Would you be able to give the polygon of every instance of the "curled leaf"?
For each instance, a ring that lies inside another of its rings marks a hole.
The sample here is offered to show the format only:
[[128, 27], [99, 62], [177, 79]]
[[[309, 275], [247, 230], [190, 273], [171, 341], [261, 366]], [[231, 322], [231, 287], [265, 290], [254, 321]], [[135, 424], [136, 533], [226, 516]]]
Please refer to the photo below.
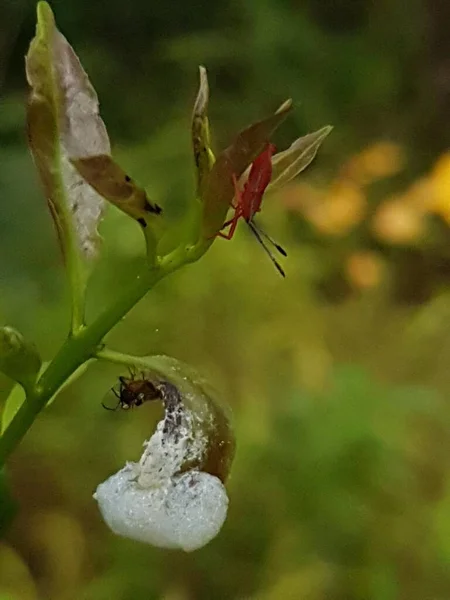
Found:
[[273, 133], [286, 117], [292, 106], [291, 100], [287, 100], [279, 108], [276, 113], [267, 118], [252, 125], [239, 133], [230, 146], [220, 153], [210, 172], [204, 189], [203, 234], [204, 238], [208, 239], [215, 236], [222, 226], [231, 202], [234, 193], [232, 179], [233, 173], [238, 179], [252, 161], [261, 153]]
[[[230, 409], [219, 398], [217, 393], [203, 377], [192, 367], [171, 357], [163, 356], [157, 356], [149, 358], [149, 372], [163, 381], [168, 381], [178, 393], [180, 413], [189, 421], [193, 436], [203, 440], [201, 453], [196, 456], [191, 452], [186, 452], [186, 459], [180, 466], [181, 471], [197, 469], [218, 477], [224, 483], [229, 475], [235, 451], [235, 440], [231, 422]], [[169, 397], [169, 402], [165, 402], [166, 413], [173, 409], [175, 404]], [[176, 434], [175, 430], [171, 433]]]
[[0, 327], [0, 370], [9, 377], [19, 383], [27, 391], [34, 385], [41, 366], [41, 359], [37, 350], [33, 343], [27, 342], [21, 334], [10, 326]]
[[194, 106], [192, 121], [192, 143], [197, 176], [197, 197], [202, 199], [205, 182], [208, 174], [213, 166], [215, 159], [214, 155], [210, 146], [210, 137], [208, 116], [207, 116], [209, 97], [209, 89], [206, 68], [200, 65], [200, 82], [198, 94]]
[[173, 422], [173, 410], [179, 414], [180, 419], [176, 427], [167, 431], [169, 437], [178, 435], [188, 421], [192, 439], [201, 439], [200, 450], [198, 454], [186, 447], [186, 456], [178, 467], [182, 471], [196, 468], [216, 476], [223, 482], [227, 479], [234, 456], [235, 442], [229, 407], [221, 401], [215, 389], [194, 369], [188, 365], [171, 357], [163, 356], [136, 357], [133, 369], [136, 375], [120, 377], [119, 404], [123, 408], [138, 406], [147, 401], [162, 400], [166, 411], [166, 419]]
[[319, 148], [323, 141], [329, 134], [332, 130], [332, 126], [326, 126], [317, 131], [306, 135], [294, 141], [288, 149], [275, 155], [272, 160], [272, 179], [266, 191], [272, 191], [276, 188], [282, 187], [301, 172], [306, 169], [315, 157]]
[[71, 162], [86, 182], [95, 189], [98, 194], [116, 206], [125, 213], [139, 222], [143, 227], [147, 227], [149, 215], [157, 215], [161, 213], [161, 208], [156, 204], [151, 204], [145, 191], [137, 185], [108, 154], [100, 155], [82, 158], [73, 158]]
[[228, 505], [228, 497], [223, 483], [228, 475], [234, 453], [234, 438], [226, 408], [220, 404], [203, 379], [188, 366], [171, 358], [162, 356], [139, 358], [135, 368], [148, 370], [142, 372], [143, 380], [126, 380], [126, 389], [121, 391], [128, 394], [136, 392], [141, 402], [145, 383], [149, 400], [154, 401], [158, 394], [164, 405], [165, 415], [148, 441], [139, 462], [126, 464], [121, 470], [99, 485], [94, 496], [105, 521], [115, 533], [161, 547], [178, 548], [189, 551], [202, 547], [217, 535], [226, 517]]
[[28, 128], [29, 144], [44, 187], [49, 206], [57, 229], [63, 254], [73, 269], [75, 263], [96, 255], [99, 239], [97, 228], [104, 206], [104, 201], [80, 176], [69, 161], [72, 156], [83, 157], [110, 152], [110, 145], [105, 126], [99, 115], [97, 96], [75, 53], [63, 35], [57, 30], [52, 12], [47, 2], [39, 2], [37, 8], [38, 19], [36, 33], [26, 58], [26, 73], [31, 90], [28, 108]]

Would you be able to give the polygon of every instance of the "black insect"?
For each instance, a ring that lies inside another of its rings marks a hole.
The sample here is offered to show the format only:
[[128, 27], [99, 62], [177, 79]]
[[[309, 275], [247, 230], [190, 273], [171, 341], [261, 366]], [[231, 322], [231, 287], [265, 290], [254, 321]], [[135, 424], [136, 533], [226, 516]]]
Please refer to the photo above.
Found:
[[150, 379], [142, 371], [139, 375], [134, 371], [130, 369], [130, 377], [119, 376], [120, 387], [118, 391], [112, 387], [112, 391], [118, 399], [118, 404], [114, 407], [109, 407], [102, 403], [102, 405], [105, 409], [115, 411], [120, 407], [125, 410], [142, 405], [146, 401], [158, 400], [162, 399], [162, 393]]

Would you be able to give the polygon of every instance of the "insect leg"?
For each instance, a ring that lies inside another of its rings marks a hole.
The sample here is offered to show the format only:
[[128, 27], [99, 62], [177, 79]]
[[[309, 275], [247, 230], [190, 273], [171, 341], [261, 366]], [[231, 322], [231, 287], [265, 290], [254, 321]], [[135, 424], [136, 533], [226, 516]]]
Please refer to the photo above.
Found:
[[224, 223], [222, 229], [225, 227], [230, 226], [228, 233], [223, 233], [221, 229], [216, 235], [225, 239], [229, 240], [233, 237], [238, 221], [242, 216], [242, 212], [239, 206], [235, 211], [233, 218]]
[[102, 404], [101, 402], [103, 408], [110, 411], [116, 411], [119, 407], [121, 405], [121, 401], [119, 399], [119, 401], [115, 407], [109, 407], [102, 402]]
[[224, 226], [230, 225], [229, 231], [226, 234], [221, 231], [218, 232], [217, 236], [228, 240], [231, 240], [233, 236], [238, 223], [238, 219], [242, 216], [240, 212], [236, 211], [235, 215], [231, 221], [226, 223]]

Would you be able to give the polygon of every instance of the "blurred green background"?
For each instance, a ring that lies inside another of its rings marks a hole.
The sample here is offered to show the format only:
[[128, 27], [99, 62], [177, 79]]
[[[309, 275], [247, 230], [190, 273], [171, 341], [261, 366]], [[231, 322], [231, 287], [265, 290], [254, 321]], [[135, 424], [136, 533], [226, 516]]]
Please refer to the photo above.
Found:
[[[242, 225], [231, 243], [219, 239], [203, 259], [161, 282], [109, 336], [109, 346], [135, 354], [168, 354], [187, 361], [207, 375], [233, 407], [238, 450], [229, 486], [231, 509], [221, 534], [205, 548], [192, 554], [164, 551], [115, 537], [103, 524], [91, 495], [98, 484], [127, 461], [136, 459], [158, 416], [150, 405], [128, 413], [108, 413], [100, 405], [121, 371], [104, 364], [95, 365], [39, 418], [9, 462], [9, 476], [20, 510], [0, 545], [0, 600], [211, 600], [450, 600], [450, 154], [447, 149], [450, 131], [450, 5], [447, 0], [172, 0], [164, 3], [153, 0], [55, 0], [52, 4], [59, 26], [79, 55], [97, 91], [118, 159], [175, 221], [185, 210], [195, 190], [188, 127], [200, 63], [208, 67], [211, 87], [210, 115], [216, 149], [225, 146], [240, 128], [268, 113], [292, 95], [296, 109], [274, 140], [281, 149], [297, 137], [329, 123], [336, 127], [309, 171], [275, 196], [266, 198], [260, 221], [289, 252], [284, 282]], [[37, 343], [45, 360], [52, 358], [69, 327], [67, 290], [56, 237], [26, 145], [24, 56], [34, 31], [35, 5], [26, 0], [0, 0], [0, 323], [14, 326]], [[91, 315], [122, 290], [142, 262], [143, 243], [136, 225], [111, 207], [103, 225], [104, 251], [88, 300]], [[12, 382], [0, 379], [0, 395], [5, 401]]]

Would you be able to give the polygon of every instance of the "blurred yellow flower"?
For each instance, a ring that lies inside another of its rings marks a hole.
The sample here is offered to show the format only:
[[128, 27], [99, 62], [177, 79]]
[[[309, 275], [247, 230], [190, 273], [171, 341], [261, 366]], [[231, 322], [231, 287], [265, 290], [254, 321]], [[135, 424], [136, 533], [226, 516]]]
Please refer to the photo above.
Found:
[[310, 208], [309, 212], [304, 216], [321, 232], [328, 235], [345, 235], [357, 225], [364, 217], [366, 210], [366, 199], [361, 189], [350, 181], [345, 180], [341, 180], [334, 183], [329, 192], [323, 197], [322, 202]]
[[375, 287], [379, 284], [382, 278], [384, 267], [382, 259], [377, 253], [369, 251], [355, 252], [348, 257], [345, 267], [347, 279], [351, 284], [360, 289], [367, 289]]
[[450, 223], [450, 152], [447, 152], [439, 158], [431, 172], [430, 177], [431, 192], [434, 210], [437, 214], [441, 215], [444, 220]]
[[[366, 208], [367, 202], [364, 191], [364, 185], [378, 179], [392, 175], [399, 171], [404, 165], [404, 153], [398, 145], [390, 142], [379, 142], [372, 145], [346, 163], [339, 177], [332, 181], [327, 189], [322, 189], [303, 182], [289, 186], [281, 195], [285, 207], [300, 213], [313, 225], [318, 232], [325, 235], [342, 236], [347, 234], [366, 217]], [[400, 194], [388, 198], [379, 205], [372, 220], [371, 226], [374, 233], [380, 240], [392, 244], [407, 244], [415, 242], [426, 234], [427, 214], [434, 213], [440, 216], [450, 225], [450, 151], [440, 156], [429, 175], [419, 178]]]
[[341, 236], [347, 233], [357, 225], [364, 217], [366, 210], [366, 200], [361, 188], [350, 181], [343, 179], [335, 181], [327, 192], [322, 191], [304, 183], [291, 186], [283, 195], [283, 201], [285, 206], [301, 213], [321, 234]]
[[374, 234], [381, 240], [393, 244], [406, 244], [417, 241], [424, 233], [426, 223], [424, 218], [425, 212], [407, 200], [408, 196], [401, 196], [395, 197], [380, 204], [372, 221], [372, 227]]
[[435, 202], [434, 187], [430, 179], [424, 177], [411, 184], [411, 185], [406, 191], [403, 196], [404, 200], [419, 211], [426, 212], [432, 211], [435, 207]]
[[351, 158], [343, 167], [343, 173], [348, 177], [361, 184], [367, 184], [379, 179], [392, 176], [397, 173], [403, 168], [405, 160], [404, 153], [402, 149], [399, 145], [392, 142], [384, 141], [380, 141], [370, 146], [357, 155]]
[[284, 207], [295, 212], [306, 213], [313, 209], [314, 206], [321, 202], [324, 194], [323, 191], [305, 182], [300, 182], [286, 186], [279, 194], [282, 200]]

